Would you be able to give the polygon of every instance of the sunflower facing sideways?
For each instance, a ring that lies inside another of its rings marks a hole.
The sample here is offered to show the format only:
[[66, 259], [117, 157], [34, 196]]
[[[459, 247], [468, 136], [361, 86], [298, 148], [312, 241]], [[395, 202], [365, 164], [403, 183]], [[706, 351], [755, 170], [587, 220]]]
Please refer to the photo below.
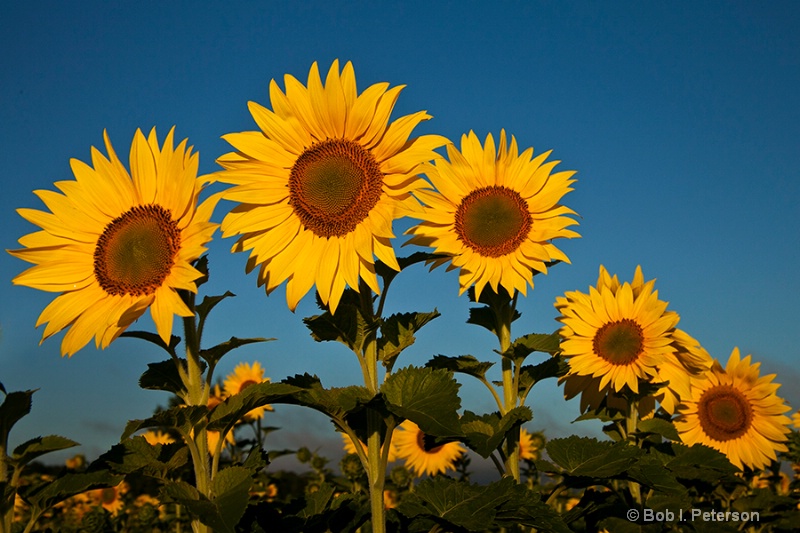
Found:
[[184, 141], [173, 148], [173, 128], [160, 148], [154, 127], [146, 139], [140, 130], [136, 131], [130, 151], [130, 175], [117, 156], [106, 133], [104, 137], [108, 158], [92, 147], [92, 167], [73, 158], [70, 163], [76, 180], [55, 182], [61, 193], [44, 190], [34, 191], [51, 212], [19, 208], [19, 215], [43, 229], [18, 240], [24, 248], [9, 251], [12, 255], [36, 265], [15, 277], [13, 283], [60, 294], [41, 313], [36, 325], [46, 324], [42, 340], [69, 327], [61, 345], [61, 355], [73, 355], [94, 337], [97, 346], [105, 348], [149, 308], [159, 336], [169, 345], [174, 315], [191, 316], [192, 312], [181, 299], [177, 290], [197, 291], [195, 282], [202, 274], [190, 264], [201, 256], [216, 227], [209, 220], [218, 198], [213, 196], [197, 206], [203, 182], [197, 175], [198, 157]]
[[294, 310], [302, 297], [315, 285], [322, 301], [334, 312], [347, 285], [359, 291], [360, 279], [376, 294], [380, 291], [374, 269], [375, 256], [393, 269], [400, 270], [391, 244], [393, 220], [419, 207], [411, 194], [426, 184], [417, 174], [421, 164], [437, 156], [434, 150], [448, 141], [437, 134], [408, 139], [415, 126], [432, 117], [422, 111], [388, 122], [402, 85], [390, 88], [388, 83], [374, 84], [358, 95], [352, 63], [347, 63], [340, 73], [338, 60], [333, 62], [323, 85], [316, 62], [311, 66], [306, 87], [293, 76], [285, 75], [285, 94], [273, 79], [270, 86], [271, 111], [251, 101], [248, 107], [260, 130], [223, 136], [236, 150], [217, 159], [225, 170], [217, 174], [217, 180], [235, 185], [224, 194], [225, 199], [239, 203], [222, 221], [223, 236], [240, 236], [232, 251], [250, 251], [247, 272], [259, 267], [257, 282], [269, 294], [285, 281], [288, 307]]
[[791, 431], [789, 427], [791, 419], [784, 414], [792, 409], [775, 393], [780, 385], [772, 382], [774, 374], [759, 377], [760, 363], [751, 363], [751, 355], [742, 359], [738, 348], [734, 348], [724, 370], [716, 360], [713, 366], [703, 377], [692, 381], [691, 397], [683, 400], [675, 424], [682, 441], [688, 445], [699, 443], [712, 447], [725, 454], [732, 463], [740, 468], [763, 469], [776, 459], [776, 453], [789, 451], [785, 443]]
[[689, 379], [701, 374], [711, 366], [711, 358], [695, 339], [675, 327], [680, 319], [677, 313], [667, 310], [667, 303], [658, 298], [658, 291], [654, 289], [655, 279], [645, 283], [641, 268], [637, 266], [633, 281], [620, 284], [616, 275], [612, 277], [601, 265], [597, 286], [590, 288], [589, 294], [573, 291], [557, 298], [555, 306], [562, 315], [557, 319], [564, 324], [560, 331], [562, 355], [568, 359], [570, 368], [565, 389], [569, 397], [573, 396], [582, 388], [588, 396], [582, 400], [582, 410], [586, 407], [596, 409], [603, 396], [609, 393], [609, 401], [625, 387], [634, 393], [638, 393], [640, 381], [660, 383], [670, 382], [655, 395], [667, 412], [674, 413], [680, 398], [689, 394]]
[[554, 260], [569, 262], [567, 256], [552, 243], [551, 239], [579, 237], [578, 233], [566, 228], [578, 223], [568, 216], [576, 213], [558, 202], [571, 189], [573, 171], [550, 173], [560, 161], [545, 162], [550, 152], [543, 153], [532, 159], [533, 149], [529, 148], [520, 154], [514, 136], [508, 146], [505, 131], [501, 131], [497, 150], [491, 134], [487, 135], [484, 147], [473, 132], [462, 136], [460, 153], [453, 145], [447, 145], [448, 161], [440, 159], [433, 164], [426, 164], [423, 170], [436, 190], [415, 191], [415, 195], [427, 208], [411, 215], [424, 221], [407, 231], [414, 237], [406, 243], [434, 248], [435, 254], [444, 254], [448, 258], [435, 260], [434, 267], [451, 260], [448, 270], [459, 268], [460, 295], [474, 284], [477, 299], [487, 283], [496, 293], [500, 284], [512, 296], [516, 289], [525, 295], [528, 285], [533, 286], [533, 271], [546, 272], [546, 262]]
[[393, 432], [392, 444], [396, 449], [397, 458], [405, 461], [406, 466], [418, 476], [426, 474], [434, 475], [455, 469], [455, 461], [461, 457], [465, 451], [463, 446], [457, 442], [452, 442], [436, 445], [432, 438], [427, 435], [412, 421], [406, 420]]

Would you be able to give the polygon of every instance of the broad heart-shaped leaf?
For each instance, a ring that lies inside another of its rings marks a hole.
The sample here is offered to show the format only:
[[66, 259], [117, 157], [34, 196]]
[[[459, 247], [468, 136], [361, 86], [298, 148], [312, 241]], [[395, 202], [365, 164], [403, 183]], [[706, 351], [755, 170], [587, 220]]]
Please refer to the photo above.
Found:
[[207, 406], [191, 406], [181, 405], [166, 410], [155, 413], [152, 417], [141, 420], [133, 420], [129, 421], [121, 437], [120, 441], [124, 441], [138, 430], [147, 428], [158, 427], [174, 428], [182, 434], [187, 434], [204, 420], [208, 412]]
[[497, 508], [508, 499], [511, 486], [505, 480], [483, 487], [456, 481], [442, 476], [422, 480], [415, 488], [414, 492], [405, 497], [397, 508], [400, 513], [412, 518], [431, 518], [447, 531], [453, 526], [473, 531], [488, 529], [493, 523]]
[[551, 460], [566, 471], [567, 475], [597, 478], [606, 478], [620, 475], [633, 465], [644, 452], [639, 448], [624, 442], [617, 443], [603, 442], [593, 438], [571, 436], [567, 438], [549, 440], [546, 446], [546, 450]]
[[296, 403], [292, 401], [284, 401], [293, 395], [303, 392], [301, 388], [282, 383], [261, 382], [263, 383], [252, 384], [239, 393], [231, 396], [216, 406], [211, 413], [208, 428], [210, 430], [224, 432], [228, 430], [248, 412], [258, 407], [273, 403]]
[[49, 436], [39, 437], [26, 441], [15, 448], [13, 452], [12, 459], [17, 465], [25, 465], [35, 458], [51, 452], [71, 448], [80, 444], [64, 437], [53, 435]]
[[641, 457], [638, 461], [627, 470], [627, 476], [652, 490], [645, 503], [648, 507], [657, 511], [668, 509], [687, 508], [691, 507], [691, 500], [686, 489], [665, 466], [660, 456], [651, 453]]
[[730, 478], [739, 470], [728, 460], [725, 455], [714, 449], [701, 444], [695, 444], [690, 447], [677, 443], [671, 443], [671, 447], [674, 453], [675, 457], [666, 464], [666, 468], [673, 472], [678, 479], [691, 480], [696, 480], [712, 484], [718, 484], [723, 477]]
[[386, 400], [388, 409], [398, 417], [410, 419], [417, 424], [424, 433], [438, 437], [457, 437], [462, 436], [458, 412], [461, 406], [461, 401], [458, 395], [459, 384], [455, 380], [451, 372], [443, 370], [408, 366], [388, 377], [381, 388]]
[[211, 348], [200, 350], [200, 356], [207, 362], [215, 364], [226, 354], [232, 350], [244, 345], [255, 343], [273, 341], [277, 339], [273, 338], [243, 338], [231, 337], [229, 340], [216, 345]]
[[510, 430], [516, 425], [532, 420], [532, 412], [528, 406], [520, 406], [511, 410], [501, 418], [499, 412], [481, 415], [466, 411], [461, 418], [461, 430], [465, 436], [468, 447], [483, 457], [488, 458], [501, 444]]
[[378, 359], [382, 361], [387, 368], [391, 369], [397, 357], [402, 351], [412, 345], [416, 340], [415, 333], [432, 320], [441, 315], [436, 309], [428, 313], [410, 313], [394, 314], [384, 320], [380, 327], [381, 335], [378, 341]]
[[[141, 376], [139, 382], [139, 386], [144, 389], [153, 390], [160, 390], [170, 392], [179, 396], [183, 396], [186, 390], [177, 367], [176, 361], [172, 359], [160, 362], [148, 364], [148, 368]], [[186, 359], [177, 359], [187, 373], [188, 371], [188, 365]], [[205, 371], [206, 365], [201, 360], [200, 364], [201, 372]]]
[[53, 480], [39, 485], [22, 489], [21, 494], [27, 501], [41, 510], [46, 510], [54, 505], [75, 495], [91, 489], [114, 487], [122, 481], [123, 477], [112, 473], [108, 469], [88, 472], [76, 473], [68, 473]]
[[304, 318], [303, 322], [311, 332], [312, 338], [316, 341], [337, 341], [347, 346], [356, 353], [361, 353], [365, 341], [368, 335], [375, 332], [379, 326], [378, 321], [364, 315], [360, 302], [360, 294], [349, 288], [344, 291], [334, 316], [327, 310], [323, 314]]
[[560, 351], [560, 337], [557, 331], [551, 334], [532, 333], [519, 338], [514, 341], [506, 352], [500, 355], [516, 361], [519, 365], [529, 355], [534, 352], [541, 352], [553, 355]]
[[679, 435], [673, 423], [670, 421], [659, 418], [651, 418], [651, 419], [639, 421], [637, 429], [640, 433], [650, 433], [658, 435], [673, 441], [679, 441], [680, 439]]
[[138, 471], [147, 476], [159, 479], [166, 479], [173, 470], [183, 467], [188, 461], [188, 448], [182, 443], [161, 444], [151, 445], [141, 436], [135, 436], [113, 446], [110, 450], [99, 457], [94, 463], [103, 465], [115, 473], [122, 474], [129, 474]]
[[538, 531], [544, 531], [562, 533], [567, 533], [571, 531], [555, 510], [543, 502], [540, 494], [519, 483], [512, 487], [509, 500], [502, 504], [497, 510], [495, 517], [495, 525], [513, 530], [514, 526], [525, 526], [534, 528]]
[[219, 507], [213, 502], [198, 492], [196, 488], [183, 481], [167, 481], [162, 486], [159, 493], [159, 500], [166, 502], [173, 502], [182, 505], [194, 517], [217, 532], [226, 533], [235, 533], [234, 527], [228, 525], [222, 516]]
[[35, 390], [29, 390], [25, 391], [19, 391], [8, 393], [5, 397], [3, 402], [0, 406], [0, 442], [6, 442], [11, 429], [18, 421], [30, 412], [32, 404], [32, 396]]
[[425, 366], [431, 368], [449, 370], [447, 371], [462, 373], [470, 375], [479, 379], [485, 379], [485, 373], [496, 363], [492, 362], [482, 362], [471, 355], [463, 355], [454, 357], [441, 355], [437, 355], [427, 362]]
[[213, 489], [215, 496], [213, 500], [217, 507], [222, 521], [233, 531], [237, 523], [244, 513], [248, 503], [250, 490], [253, 481], [250, 470], [237, 466], [231, 466], [218, 472], [213, 481]]

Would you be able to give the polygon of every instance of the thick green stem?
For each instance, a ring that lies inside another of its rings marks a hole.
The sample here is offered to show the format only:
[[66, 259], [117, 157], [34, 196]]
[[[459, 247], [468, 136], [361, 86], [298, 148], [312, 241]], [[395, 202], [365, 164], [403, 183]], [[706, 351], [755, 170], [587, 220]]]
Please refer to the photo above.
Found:
[[[636, 446], [637, 444], [635, 432], [637, 431], [638, 425], [638, 416], [639, 412], [638, 407], [638, 400], [631, 399], [628, 403], [629, 412], [626, 421], [626, 438], [630, 444]], [[640, 485], [634, 481], [629, 481], [629, 489], [635, 502], [640, 505], [642, 504], [641, 489]]]

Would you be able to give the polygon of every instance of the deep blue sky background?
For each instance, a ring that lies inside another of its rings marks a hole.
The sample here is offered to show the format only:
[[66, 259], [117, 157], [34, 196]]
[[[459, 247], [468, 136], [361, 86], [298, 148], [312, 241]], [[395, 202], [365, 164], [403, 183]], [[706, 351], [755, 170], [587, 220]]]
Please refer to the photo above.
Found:
[[[503, 128], [538, 153], [552, 148], [562, 170], [577, 169], [578, 183], [564, 201], [581, 215], [578, 239], [561, 243], [573, 264], [554, 268], [519, 305], [523, 314], [514, 335], [556, 330], [554, 297], [595, 283], [600, 263], [629, 281], [638, 263], [681, 318], [680, 325], [724, 363], [735, 345], [762, 362], [762, 372], [777, 373], [781, 396], [799, 408], [800, 284], [796, 271], [800, 260], [800, 6], [795, 2], [491, 2], [138, 2], [119, 7], [105, 2], [8, 4], [0, 18], [0, 181], [0, 249], [15, 248], [17, 238], [36, 229], [15, 214], [16, 207], [43, 207], [31, 191], [71, 177], [69, 158], [89, 161], [90, 146], [101, 146], [105, 127], [119, 154], [127, 154], [135, 129], [157, 126], [162, 139], [172, 125], [200, 151], [202, 173], [216, 171], [215, 158], [228, 151], [223, 133], [256, 129], [245, 105], [249, 99], [268, 106], [268, 82], [289, 72], [304, 82], [313, 60], [326, 72], [333, 58], [353, 61], [360, 91], [374, 83], [406, 84], [393, 117], [424, 109], [435, 117], [416, 133], [440, 133], [456, 141], [471, 128], [482, 138]], [[37, 389], [32, 413], [13, 430], [12, 443], [54, 432], [85, 443], [81, 450], [93, 458], [118, 440], [127, 419], [147, 417], [167, 396], [138, 388], [137, 379], [148, 363], [163, 359], [155, 347], [123, 338], [101, 353], [90, 346], [70, 359], [59, 358], [60, 335], [38, 347], [37, 315], [54, 296], [10, 283], [27, 265], [5, 253], [0, 254], [0, 380], [8, 390]], [[205, 289], [214, 294], [231, 290], [240, 296], [219, 306], [206, 338], [216, 342], [232, 335], [279, 337], [278, 341], [233, 352], [218, 368], [221, 378], [240, 361], [260, 361], [274, 380], [302, 372], [317, 373], [329, 387], [360, 382], [356, 358], [344, 346], [313, 343], [300, 319], [317, 312], [311, 295], [305, 298], [294, 315], [287, 310], [282, 287], [268, 299], [244, 271], [246, 256], [228, 254], [231, 243], [217, 239], [211, 246], [212, 281]], [[398, 277], [389, 298], [389, 312], [439, 309], [443, 316], [428, 326], [398, 364], [423, 364], [432, 354], [469, 354], [496, 361], [490, 333], [466, 324], [469, 302], [457, 296], [457, 274], [417, 268]], [[299, 408], [281, 407], [264, 422], [284, 429], [271, 435], [273, 448], [319, 447], [330, 456], [340, 453], [340, 440], [323, 416]], [[570, 423], [578, 414], [577, 405], [564, 403], [555, 384], [543, 384], [529, 397], [536, 419], [527, 426], [553, 437], [570, 433], [598, 434], [595, 425]], [[464, 406], [481, 413], [495, 408], [487, 392], [463, 379]], [[223, 204], [213, 217], [219, 222], [230, 205]], [[153, 330], [148, 313], [137, 327]], [[398, 236], [409, 223], [396, 223]]]

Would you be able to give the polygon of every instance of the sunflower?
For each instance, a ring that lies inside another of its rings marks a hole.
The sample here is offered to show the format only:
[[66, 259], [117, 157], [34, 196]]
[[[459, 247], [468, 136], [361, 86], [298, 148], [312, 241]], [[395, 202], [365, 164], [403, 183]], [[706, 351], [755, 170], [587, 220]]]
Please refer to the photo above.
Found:
[[799, 430], [800, 430], [800, 411], [796, 411], [792, 416], [792, 423], [795, 428]]
[[681, 396], [687, 395], [689, 380], [705, 371], [711, 364], [711, 358], [695, 339], [675, 327], [680, 320], [678, 314], [667, 310], [667, 303], [659, 299], [654, 287], [655, 280], [644, 282], [641, 266], [636, 268], [633, 282], [621, 284], [616, 275], [611, 277], [605, 267], [601, 266], [597, 287], [590, 287], [589, 295], [575, 290], [557, 298], [555, 306], [562, 315], [557, 319], [565, 325], [560, 330], [562, 355], [568, 358], [570, 367], [568, 375], [561, 380], [573, 380], [572, 392], [576, 392], [575, 382], [585, 385], [590, 397], [583, 403], [597, 409], [599, 401], [606, 392], [619, 393], [626, 385], [631, 392], [638, 393], [640, 380], [657, 383], [670, 382], [659, 389], [656, 397], [668, 412], [673, 413]]
[[248, 106], [260, 130], [226, 135], [225, 139], [237, 150], [217, 159], [224, 170], [218, 174], [218, 180], [235, 185], [224, 194], [224, 198], [239, 203], [222, 221], [223, 236], [240, 235], [232, 251], [250, 251], [247, 272], [259, 265], [258, 282], [269, 294], [287, 279], [286, 297], [289, 308], [294, 310], [303, 296], [315, 285], [322, 301], [335, 311], [346, 285], [358, 290], [360, 278], [376, 293], [380, 292], [374, 268], [374, 256], [396, 270], [400, 270], [390, 240], [393, 236], [392, 220], [420, 207], [410, 194], [426, 184], [417, 174], [420, 164], [437, 156], [433, 150], [448, 142], [438, 135], [425, 135], [409, 140], [413, 128], [430, 117], [424, 110], [387, 123], [402, 86], [390, 88], [388, 83], [374, 84], [358, 95], [352, 63], [347, 63], [340, 74], [338, 59], [332, 65], [323, 86], [316, 62], [310, 70], [306, 87], [291, 75], [285, 75], [285, 94], [273, 79], [270, 85], [271, 111], [251, 101]]
[[532, 461], [540, 458], [541, 450], [543, 448], [544, 438], [541, 433], [532, 434], [523, 428], [520, 428], [520, 435], [519, 445], [520, 449], [520, 459]]
[[[230, 396], [240, 393], [251, 385], [270, 381], [270, 378], [264, 377], [264, 369], [257, 361], [252, 364], [244, 363], [238, 364], [234, 369], [233, 373], [229, 374], [224, 381], [224, 389], [226, 394]], [[266, 410], [273, 411], [272, 405], [265, 405], [257, 408], [250, 411], [245, 415], [245, 419], [254, 421], [260, 419]]]
[[130, 175], [117, 156], [106, 133], [104, 137], [108, 158], [92, 147], [92, 167], [75, 159], [70, 162], [76, 180], [55, 182], [61, 193], [43, 190], [34, 191], [51, 212], [19, 208], [19, 215], [43, 229], [18, 240], [24, 248], [8, 252], [35, 265], [14, 278], [13, 283], [61, 294], [43, 310], [36, 325], [47, 323], [42, 340], [68, 327], [61, 346], [62, 355], [73, 355], [95, 337], [96, 346], [105, 348], [149, 308], [160, 338], [169, 345], [174, 315], [191, 316], [192, 312], [177, 293], [179, 289], [197, 292], [195, 281], [202, 274], [190, 264], [202, 254], [216, 227], [209, 220], [218, 197], [213, 196], [196, 206], [204, 180], [197, 177], [198, 157], [184, 141], [173, 148], [174, 127], [160, 148], [154, 127], [147, 138], [137, 129], [130, 150]]
[[[343, 442], [343, 446], [346, 453], [351, 454], [357, 454], [357, 450], [351, 438], [346, 433], [340, 433]], [[397, 451], [395, 442], [392, 440], [388, 453], [388, 462], [394, 462], [397, 458]], [[366, 453], [367, 449], [366, 443], [359, 441], [365, 453]], [[396, 429], [393, 433], [393, 438], [400, 432]]]
[[444, 473], [448, 470], [455, 470], [455, 461], [461, 457], [465, 451], [463, 446], [457, 442], [452, 442], [440, 445], [435, 445], [435, 439], [427, 435], [413, 421], [405, 420], [395, 432], [392, 439], [397, 451], [397, 458], [405, 460], [406, 467], [414, 471], [417, 476], [421, 476], [425, 474], [433, 475]]
[[124, 481], [116, 486], [92, 490], [89, 494], [91, 499], [97, 504], [101, 506], [113, 516], [117, 516], [124, 508], [123, 495], [128, 492], [128, 485]]
[[496, 293], [500, 284], [512, 295], [515, 289], [526, 295], [527, 285], [533, 286], [533, 271], [546, 272], [545, 262], [553, 260], [569, 261], [566, 255], [551, 242], [554, 238], [580, 236], [566, 227], [578, 223], [565, 215], [576, 214], [558, 202], [571, 189], [573, 170], [550, 174], [559, 161], [544, 162], [551, 152], [545, 152], [532, 159], [533, 149], [529, 148], [519, 155], [515, 137], [507, 147], [505, 131], [501, 131], [497, 152], [492, 134], [488, 135], [483, 148], [474, 132], [461, 137], [461, 153], [452, 145], [447, 146], [449, 162], [442, 159], [424, 166], [424, 171], [437, 191], [423, 190], [414, 193], [427, 208], [411, 215], [424, 221], [407, 231], [414, 237], [405, 244], [433, 247], [436, 253], [448, 256], [434, 262], [434, 267], [451, 260], [448, 270], [459, 268], [460, 295], [474, 284], [477, 299], [487, 282]]
[[776, 459], [776, 452], [787, 452], [786, 444], [791, 419], [783, 414], [791, 409], [775, 394], [780, 385], [772, 382], [776, 374], [759, 377], [760, 363], [751, 364], [751, 355], [742, 359], [738, 348], [734, 348], [724, 370], [716, 360], [711, 369], [700, 379], [693, 379], [690, 398], [683, 399], [675, 425], [683, 442], [688, 445], [699, 443], [712, 447], [725, 454], [732, 463], [740, 468], [763, 469]]
[[[227, 398], [227, 394], [222, 391], [218, 385], [214, 385], [209, 396], [207, 407], [212, 410]], [[218, 431], [207, 430], [206, 432], [208, 444], [208, 449], [212, 456], [215, 455], [220, 439], [220, 432]], [[225, 443], [223, 443], [223, 449], [226, 444], [235, 445], [234, 431], [232, 430], [225, 434]], [[193, 437], [193, 432], [191, 434]]]
[[174, 443], [175, 441], [172, 436], [166, 433], [159, 431], [148, 430], [141, 435], [150, 445], [154, 446], [159, 444], [164, 445]]

